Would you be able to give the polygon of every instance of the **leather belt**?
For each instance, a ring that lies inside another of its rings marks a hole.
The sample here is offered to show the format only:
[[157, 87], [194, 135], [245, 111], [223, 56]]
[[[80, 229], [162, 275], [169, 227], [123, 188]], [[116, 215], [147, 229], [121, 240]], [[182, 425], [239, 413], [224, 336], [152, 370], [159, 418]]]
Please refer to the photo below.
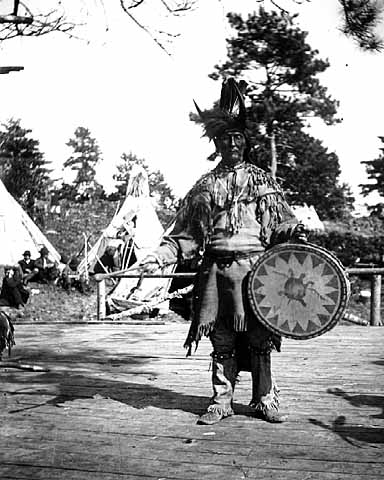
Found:
[[209, 259], [214, 261], [225, 262], [230, 262], [241, 259], [246, 259], [263, 253], [263, 250], [254, 250], [252, 251], [240, 251], [226, 252], [222, 254], [220, 252], [206, 251], [204, 256]]

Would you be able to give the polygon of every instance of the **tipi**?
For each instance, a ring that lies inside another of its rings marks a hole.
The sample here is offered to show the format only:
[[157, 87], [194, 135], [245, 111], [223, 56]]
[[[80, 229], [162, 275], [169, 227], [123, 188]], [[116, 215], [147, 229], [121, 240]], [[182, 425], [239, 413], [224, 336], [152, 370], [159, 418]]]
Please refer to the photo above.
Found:
[[115, 215], [109, 225], [105, 230], [78, 267], [78, 273], [83, 274], [86, 270], [92, 271], [96, 263], [99, 262], [107, 247], [111, 246], [120, 247], [131, 245], [130, 249], [125, 248], [126, 257], [133, 253], [136, 260], [140, 260], [155, 248], [159, 243], [164, 231], [155, 211], [149, 192], [148, 177], [146, 171], [141, 167], [137, 167], [133, 169], [128, 183], [126, 197], [121, 207]]
[[[110, 241], [110, 235], [116, 233], [123, 225], [131, 234], [131, 240], [137, 262], [150, 253], [159, 245], [164, 234], [164, 230], [158, 218], [152, 203], [149, 191], [148, 178], [146, 173], [142, 168], [132, 174], [128, 185], [126, 199], [120, 210], [102, 236], [105, 242]], [[170, 285], [170, 279], [148, 279], [121, 278], [118, 283], [107, 296], [107, 305], [110, 312], [123, 311], [155, 300], [164, 298]], [[161, 302], [158, 307], [163, 311], [168, 310], [168, 302]], [[163, 273], [171, 273], [175, 266], [168, 266], [163, 269]], [[132, 269], [136, 268], [134, 263]]]
[[39, 250], [44, 246], [48, 249], [50, 258], [56, 262], [60, 262], [60, 254], [44, 235], [29, 216], [7, 190], [2, 181], [0, 179], [0, 265], [14, 265], [21, 259], [24, 251], [29, 250], [33, 259], [39, 256]]
[[291, 206], [294, 214], [300, 223], [302, 223], [308, 230], [313, 231], [324, 231], [325, 229], [323, 222], [320, 219], [313, 205], [309, 206], [304, 203], [304, 205], [296, 205]]

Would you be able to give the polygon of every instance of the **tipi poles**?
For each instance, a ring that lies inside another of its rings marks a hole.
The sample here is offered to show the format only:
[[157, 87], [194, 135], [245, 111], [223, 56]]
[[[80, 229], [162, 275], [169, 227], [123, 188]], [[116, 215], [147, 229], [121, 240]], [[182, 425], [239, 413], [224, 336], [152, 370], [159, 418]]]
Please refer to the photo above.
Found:
[[84, 239], [84, 247], [85, 265], [85, 273], [84, 277], [86, 282], [88, 283], [89, 281], [88, 261], [88, 238], [85, 233], [83, 233]]
[[[131, 242], [131, 244], [128, 252], [128, 249], [124, 249], [124, 253], [121, 265], [121, 269], [128, 268], [129, 264], [132, 254], [134, 246], [134, 236], [133, 236], [130, 238]], [[127, 251], [128, 253], [128, 258], [127, 255]]]

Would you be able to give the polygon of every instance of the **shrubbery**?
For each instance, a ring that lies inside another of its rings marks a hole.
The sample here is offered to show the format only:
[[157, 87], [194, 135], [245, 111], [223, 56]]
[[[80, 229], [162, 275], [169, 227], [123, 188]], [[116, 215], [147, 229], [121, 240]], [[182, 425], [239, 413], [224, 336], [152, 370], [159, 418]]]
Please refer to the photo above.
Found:
[[371, 263], [379, 265], [382, 264], [382, 258], [384, 254], [384, 234], [368, 236], [353, 232], [348, 232], [331, 231], [323, 233], [310, 233], [308, 237], [310, 242], [323, 247], [332, 252], [338, 257], [345, 267], [352, 267], [358, 260], [362, 263]]

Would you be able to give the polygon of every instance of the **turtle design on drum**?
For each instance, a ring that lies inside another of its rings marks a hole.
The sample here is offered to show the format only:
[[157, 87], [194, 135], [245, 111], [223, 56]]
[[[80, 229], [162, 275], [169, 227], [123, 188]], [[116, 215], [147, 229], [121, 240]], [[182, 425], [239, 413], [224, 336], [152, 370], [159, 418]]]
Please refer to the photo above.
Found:
[[299, 302], [304, 306], [306, 306], [306, 303], [304, 299], [308, 289], [310, 285], [314, 285], [313, 281], [304, 282], [306, 274], [302, 273], [296, 278], [292, 269], [289, 269], [289, 277], [285, 283], [283, 291], [279, 291], [279, 295], [285, 295], [290, 301], [295, 300]]

